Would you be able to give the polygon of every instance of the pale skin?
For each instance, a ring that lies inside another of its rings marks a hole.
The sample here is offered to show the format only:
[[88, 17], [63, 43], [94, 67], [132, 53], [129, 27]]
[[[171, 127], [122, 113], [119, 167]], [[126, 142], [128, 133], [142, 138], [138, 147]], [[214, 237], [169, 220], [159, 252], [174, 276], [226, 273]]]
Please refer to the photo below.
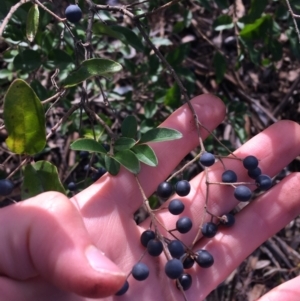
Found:
[[[141, 233], [149, 227], [149, 218], [137, 227], [133, 219], [133, 214], [141, 205], [143, 200], [133, 175], [122, 169], [118, 176], [112, 177], [107, 174], [70, 200], [57, 192], [48, 192], [33, 198], [0, 210], [0, 284], [1, 300], [38, 301], [84, 301], [93, 299], [100, 300], [154, 300], [158, 301], [173, 300], [184, 300], [172, 281], [165, 276], [163, 266], [166, 260], [163, 254], [157, 259], [147, 255], [141, 260], [150, 267], [150, 276], [143, 283], [129, 277], [130, 287], [126, 294], [115, 298], [114, 293], [120, 289], [132, 267], [139, 259], [144, 250], [139, 241]], [[219, 284], [252, 252], [268, 238], [284, 227], [300, 213], [300, 173], [292, 173], [280, 183], [251, 203], [236, 215], [236, 224], [231, 228], [221, 228], [217, 235], [211, 239], [200, 238], [193, 249], [205, 248], [214, 256], [215, 262], [211, 268], [203, 269], [196, 267], [188, 271], [193, 275], [193, 285], [186, 293], [188, 301], [201, 301]], [[273, 125], [249, 141], [234, 153], [241, 158], [254, 154], [259, 160], [263, 173], [274, 176], [300, 153], [300, 126], [290, 121], [282, 121]], [[184, 156], [197, 146], [198, 140], [191, 113], [185, 105], [172, 114], [162, 125], [180, 130], [184, 138], [175, 141], [152, 144], [158, 157], [159, 164], [156, 168], [144, 166], [138, 177], [147, 196], [151, 195], [161, 181], [165, 180]], [[182, 199], [185, 204], [184, 215], [192, 218], [194, 225], [189, 234], [177, 235], [185, 244], [191, 245], [201, 221], [205, 197], [205, 177], [202, 173], [191, 181], [192, 188], [190, 194]], [[225, 117], [225, 107], [219, 99], [210, 95], [202, 95], [191, 100], [200, 121], [212, 131]], [[212, 185], [209, 194], [209, 210], [218, 216], [227, 213], [237, 205], [231, 187]], [[300, 288], [300, 278], [298, 277], [279, 286], [260, 298], [259, 301], [273, 301], [278, 300], [293, 301], [299, 300]], [[239, 161], [226, 159], [226, 168], [235, 170], [240, 181], [250, 181]], [[165, 209], [156, 213], [167, 229], [173, 229], [178, 216], [173, 216]], [[223, 170], [221, 163], [217, 163], [210, 169], [209, 176], [211, 181], [218, 181]], [[96, 271], [87, 260], [86, 254], [90, 254]], [[202, 129], [201, 134], [203, 138], [207, 137], [207, 132]]]

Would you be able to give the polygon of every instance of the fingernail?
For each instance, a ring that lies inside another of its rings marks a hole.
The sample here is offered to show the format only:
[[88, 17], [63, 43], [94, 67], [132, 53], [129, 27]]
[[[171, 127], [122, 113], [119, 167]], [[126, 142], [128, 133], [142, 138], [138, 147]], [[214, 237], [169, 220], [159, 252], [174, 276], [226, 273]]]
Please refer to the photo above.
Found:
[[91, 267], [95, 270], [99, 272], [113, 274], [118, 274], [122, 275], [123, 274], [119, 268], [109, 259], [104, 255], [104, 253], [99, 250], [94, 246], [90, 246], [86, 249], [85, 254], [87, 259]]

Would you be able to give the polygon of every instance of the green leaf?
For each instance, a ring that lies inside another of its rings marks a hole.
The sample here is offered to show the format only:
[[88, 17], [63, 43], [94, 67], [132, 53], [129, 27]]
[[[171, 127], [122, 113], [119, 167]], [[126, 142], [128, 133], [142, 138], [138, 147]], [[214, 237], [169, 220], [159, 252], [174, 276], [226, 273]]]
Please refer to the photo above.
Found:
[[122, 42], [127, 43], [138, 51], [141, 52], [145, 51], [144, 50], [144, 47], [142, 43], [140, 38], [137, 36], [135, 32], [134, 32], [130, 29], [126, 27], [124, 27], [117, 25], [111, 26], [111, 28], [117, 32], [122, 34], [125, 37], [121, 39]]
[[182, 138], [182, 134], [178, 131], [173, 129], [165, 128], [156, 128], [150, 130], [144, 134], [142, 136], [139, 142], [139, 144], [141, 144], [149, 142], [158, 142], [165, 141], [174, 140]]
[[271, 16], [270, 15], [267, 15], [255, 20], [255, 22], [250, 24], [245, 25], [243, 29], [241, 30], [240, 35], [241, 38], [246, 39], [262, 38], [263, 37], [267, 34], [268, 30], [272, 30], [273, 21]]
[[157, 166], [158, 162], [158, 160], [155, 153], [151, 147], [145, 144], [141, 145], [135, 145], [132, 149], [139, 161], [140, 161], [150, 166]]
[[60, 49], [54, 48], [49, 52], [49, 56], [48, 57], [52, 64], [55, 65], [56, 68], [63, 69], [67, 68], [69, 65], [73, 63], [73, 59], [72, 58], [69, 54], [64, 51]]
[[73, 142], [70, 146], [71, 149], [74, 150], [84, 151], [95, 152], [106, 154], [107, 152], [107, 151], [103, 146], [102, 144], [98, 142], [93, 139], [82, 138]]
[[118, 151], [128, 150], [133, 147], [136, 143], [136, 141], [134, 139], [126, 137], [122, 137], [116, 140], [114, 145], [114, 149]]
[[46, 142], [45, 117], [43, 108], [39, 98], [37, 96], [31, 87], [24, 81], [20, 79], [16, 79], [10, 86], [4, 98], [4, 122], [8, 133], [8, 137], [6, 140], [6, 144], [11, 151], [18, 154], [26, 154], [33, 155], [43, 150], [45, 146]]
[[282, 46], [277, 40], [272, 40], [270, 44], [270, 49], [272, 56], [273, 61], [279, 61], [282, 57], [283, 53]]
[[108, 76], [114, 73], [119, 72], [122, 68], [122, 66], [118, 63], [108, 59], [100, 59], [95, 58], [83, 61], [79, 68], [69, 75], [63, 83], [63, 86], [66, 88], [74, 86], [92, 77], [97, 76]]
[[223, 80], [226, 70], [226, 61], [223, 55], [218, 52], [216, 52], [216, 53], [213, 60], [213, 64], [215, 69], [216, 75], [216, 79], [217, 83], [219, 83]]
[[134, 139], [136, 138], [137, 130], [137, 121], [135, 117], [130, 115], [123, 120], [123, 121], [121, 125], [121, 132], [124, 137], [132, 138]]
[[122, 165], [131, 172], [135, 174], [138, 174], [140, 171], [140, 165], [139, 161], [134, 153], [130, 150], [126, 150], [118, 152], [113, 156], [113, 159], [120, 163]]
[[37, 163], [31, 164], [26, 165], [24, 169], [24, 178], [21, 189], [22, 199], [26, 199], [37, 195], [43, 192], [50, 191], [57, 191], [62, 193], [66, 193], [65, 192], [64, 188], [59, 178], [56, 166], [52, 165], [50, 162], [44, 161], [38, 161]]
[[144, 104], [145, 118], [149, 119], [153, 117], [156, 113], [158, 109], [158, 107], [156, 103], [152, 101], [151, 102], [147, 102]]
[[39, 68], [42, 64], [41, 57], [38, 51], [35, 51], [30, 49], [26, 49], [18, 54], [14, 59], [13, 63], [16, 70], [19, 70], [23, 72], [21, 73], [29, 72], [33, 71]]
[[98, 35], [106, 35], [119, 40], [125, 39], [124, 38], [123, 34], [118, 32], [119, 31], [115, 31], [112, 27], [107, 25], [103, 23], [98, 22], [93, 25], [93, 34]]
[[114, 175], [114, 176], [118, 174], [120, 169], [120, 163], [113, 159], [113, 158], [106, 155], [105, 154], [105, 159], [104, 157], [105, 163], [105, 167], [108, 172], [112, 175]]
[[180, 45], [175, 49], [171, 51], [166, 55], [166, 59], [172, 66], [176, 68], [179, 64], [181, 64], [183, 60], [187, 57], [187, 53], [188, 54], [190, 49], [190, 45], [189, 43], [185, 43]]
[[166, 95], [165, 94], [164, 104], [167, 106], [169, 106], [174, 109], [179, 107], [181, 98], [181, 93], [178, 85], [175, 83], [172, 87], [168, 89]]
[[226, 29], [230, 29], [234, 27], [234, 25], [231, 17], [227, 15], [222, 15], [215, 19], [213, 23], [213, 27], [215, 31], [222, 31]]
[[142, 52], [144, 51], [144, 47], [141, 41], [141, 40], [131, 29], [117, 25], [109, 26], [98, 22], [93, 25], [93, 33], [97, 35], [106, 35], [119, 40], [123, 42], [124, 44], [129, 45], [136, 49], [137, 51]]
[[248, 14], [244, 17], [240, 19], [240, 22], [251, 23], [255, 22], [255, 20], [259, 18], [265, 10], [267, 5], [269, 1], [267, 0], [252, 0], [251, 2], [251, 6]]
[[251, 41], [240, 38], [240, 40], [243, 46], [248, 50], [251, 61], [255, 64], [258, 65], [260, 64], [261, 56], [261, 52], [255, 48], [255, 47]]
[[38, 30], [39, 22], [39, 9], [37, 4], [33, 4], [28, 13], [27, 18], [26, 29], [26, 33], [27, 39], [31, 42], [33, 42], [34, 39]]

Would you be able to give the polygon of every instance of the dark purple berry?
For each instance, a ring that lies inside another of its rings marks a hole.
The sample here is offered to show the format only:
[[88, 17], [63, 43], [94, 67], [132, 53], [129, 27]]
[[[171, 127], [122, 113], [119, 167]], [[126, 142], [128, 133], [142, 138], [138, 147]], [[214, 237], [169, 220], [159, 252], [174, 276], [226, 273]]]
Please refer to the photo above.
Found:
[[191, 257], [190, 256], [186, 257], [183, 261], [184, 270], [185, 269], [189, 269], [193, 267], [195, 260]]
[[237, 182], [237, 176], [235, 172], [231, 170], [225, 170], [227, 171], [223, 172], [222, 177], [222, 182], [229, 183], [233, 183]]
[[145, 280], [149, 275], [149, 269], [147, 265], [141, 262], [138, 262], [140, 263], [135, 264], [132, 269], [132, 275], [136, 280], [141, 281]]
[[272, 181], [271, 177], [267, 175], [262, 174], [260, 175], [256, 178], [256, 183], [259, 189], [262, 190], [268, 190], [272, 185]]
[[261, 169], [258, 167], [256, 167], [256, 168], [252, 170], [248, 170], [248, 176], [253, 179], [256, 179], [261, 173]]
[[176, 227], [177, 231], [181, 233], [185, 233], [189, 232], [192, 227], [192, 220], [188, 217], [182, 217], [178, 219], [176, 223]]
[[197, 262], [200, 267], [204, 268], [208, 268], [212, 266], [214, 262], [214, 258], [213, 257], [208, 251], [204, 250], [200, 250], [196, 252], [196, 256], [195, 261]]
[[127, 280], [126, 281], [121, 289], [114, 295], [119, 296], [120, 296], [126, 293], [129, 287], [129, 284]]
[[221, 217], [220, 222], [223, 225], [227, 227], [232, 227], [230, 226], [234, 225], [235, 221], [235, 219], [234, 215], [233, 215], [229, 213], [227, 214], [225, 214]]
[[[183, 274], [179, 276], [178, 280], [181, 285], [182, 289], [185, 291], [189, 289], [191, 287], [192, 283], [192, 279], [191, 275], [187, 274]], [[179, 286], [176, 280], [176, 285], [179, 290]]]
[[168, 244], [168, 248], [172, 257], [177, 258], [181, 257], [185, 252], [185, 248], [182, 242], [178, 240], [173, 240]]
[[141, 243], [144, 247], [147, 247], [148, 243], [150, 240], [155, 238], [155, 234], [154, 231], [150, 230], [145, 230], [147, 231], [144, 231], [141, 235], [140, 239]]
[[68, 21], [72, 23], [76, 23], [80, 21], [82, 17], [82, 12], [79, 6], [77, 5], [70, 5], [66, 8], [65, 13], [65, 15]]
[[175, 199], [173, 200], [169, 203], [168, 208], [169, 212], [174, 215], [178, 215], [182, 213], [183, 212], [185, 207], [182, 201], [178, 199]]
[[89, 157], [89, 152], [87, 151], [80, 151], [79, 155], [81, 159], [85, 159]]
[[172, 259], [168, 261], [165, 266], [165, 272], [168, 277], [172, 279], [177, 279], [183, 272], [184, 271], [182, 262], [178, 259]]
[[215, 156], [212, 154], [208, 152], [203, 153], [200, 157], [200, 162], [203, 166], [207, 167], [212, 166], [215, 162]]
[[156, 192], [159, 197], [164, 198], [168, 198], [172, 195], [173, 191], [173, 188], [171, 183], [165, 181], [165, 182], [160, 183], [157, 188], [157, 190]]
[[217, 224], [216, 224], [212, 222], [207, 222], [203, 224], [201, 231], [204, 237], [212, 238], [213, 237], [216, 235], [218, 228]]
[[91, 177], [93, 181], [96, 181], [104, 175], [107, 171], [105, 168], [102, 167], [98, 168], [98, 169], [94, 174], [93, 173]]
[[252, 170], [256, 168], [257, 166], [258, 168], [258, 163], [259, 163], [257, 158], [254, 156], [250, 155], [243, 159], [243, 166], [248, 170]]
[[242, 185], [238, 186], [237, 186], [234, 191], [234, 195], [236, 199], [243, 202], [248, 201], [251, 199], [252, 195], [252, 193], [249, 187]]
[[190, 184], [189, 182], [185, 180], [180, 180], [182, 181], [178, 181], [175, 186], [175, 192], [180, 196], [187, 196], [189, 194], [190, 190], [191, 189]]
[[14, 183], [9, 179], [1, 179], [0, 182], [0, 195], [5, 196], [10, 195], [12, 192], [14, 188]]
[[152, 239], [148, 242], [147, 246], [147, 250], [150, 255], [155, 257], [159, 256], [162, 252], [163, 250], [163, 246], [162, 242], [156, 239]]
[[75, 183], [73, 182], [69, 182], [67, 187], [69, 187], [67, 188], [71, 191], [75, 191], [77, 187]]

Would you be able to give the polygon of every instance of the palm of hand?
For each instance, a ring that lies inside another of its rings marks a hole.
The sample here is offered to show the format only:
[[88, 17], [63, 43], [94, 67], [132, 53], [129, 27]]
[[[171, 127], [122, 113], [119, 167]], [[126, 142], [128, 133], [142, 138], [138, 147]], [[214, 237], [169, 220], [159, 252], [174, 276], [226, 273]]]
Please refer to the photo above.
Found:
[[[194, 268], [189, 271], [193, 278], [192, 287], [184, 293], [189, 301], [201, 300], [223, 280], [247, 256], [266, 239], [279, 230], [299, 213], [297, 206], [298, 197], [296, 192], [300, 179], [298, 174], [292, 174], [237, 214], [234, 228], [223, 229], [212, 239], [199, 239], [194, 249], [206, 248], [214, 257], [216, 263], [208, 269]], [[141, 206], [143, 199], [133, 175], [123, 169], [117, 177], [107, 175], [72, 199], [94, 244], [101, 250], [128, 275], [133, 265], [138, 262], [145, 249], [140, 245], [140, 234], [151, 225], [149, 218], [137, 226], [133, 219], [133, 214]], [[273, 176], [299, 154], [300, 130], [298, 125], [285, 121], [274, 125], [254, 138], [235, 152], [238, 157], [242, 158], [251, 154], [260, 159], [260, 166], [265, 174]], [[186, 154], [198, 144], [191, 114], [186, 106], [176, 112], [165, 122], [164, 126], [177, 129], [183, 133], [184, 139], [153, 145], [159, 160], [158, 168], [144, 167], [138, 176], [147, 197], [154, 192], [158, 184], [167, 177]], [[184, 300], [181, 292], [177, 290], [174, 281], [167, 278], [164, 272], [165, 257], [154, 258], [146, 254], [142, 260], [150, 267], [150, 277], [142, 283], [129, 277], [130, 288], [124, 296], [108, 297], [104, 300]], [[191, 244], [201, 223], [202, 215], [205, 202], [205, 177], [202, 173], [191, 181], [192, 188], [188, 197], [182, 198], [186, 207], [183, 214], [193, 218], [193, 228], [189, 233], [177, 236], [187, 245]], [[64, 300], [81, 301], [90, 299], [62, 292], [46, 282], [37, 275], [30, 288], [30, 282], [18, 284], [24, 288], [23, 296], [29, 296], [36, 300], [43, 296], [43, 300]], [[211, 130], [221, 122], [225, 113], [222, 103], [212, 96], [205, 95], [194, 99], [193, 104], [201, 122]], [[227, 213], [236, 206], [237, 202], [234, 198], [232, 187], [210, 185], [208, 209], [216, 215]], [[236, 170], [239, 181], [250, 181], [239, 160], [225, 160], [226, 168]], [[174, 229], [178, 216], [173, 216], [166, 210], [162, 210], [157, 213], [158, 219], [169, 229]], [[209, 173], [210, 181], [220, 181], [220, 176], [224, 169], [220, 163], [216, 163]], [[124, 279], [124, 275], [113, 285], [109, 277], [94, 290], [115, 289]], [[201, 136], [206, 137], [204, 129]], [[87, 284], [86, 289], [92, 289]]]

